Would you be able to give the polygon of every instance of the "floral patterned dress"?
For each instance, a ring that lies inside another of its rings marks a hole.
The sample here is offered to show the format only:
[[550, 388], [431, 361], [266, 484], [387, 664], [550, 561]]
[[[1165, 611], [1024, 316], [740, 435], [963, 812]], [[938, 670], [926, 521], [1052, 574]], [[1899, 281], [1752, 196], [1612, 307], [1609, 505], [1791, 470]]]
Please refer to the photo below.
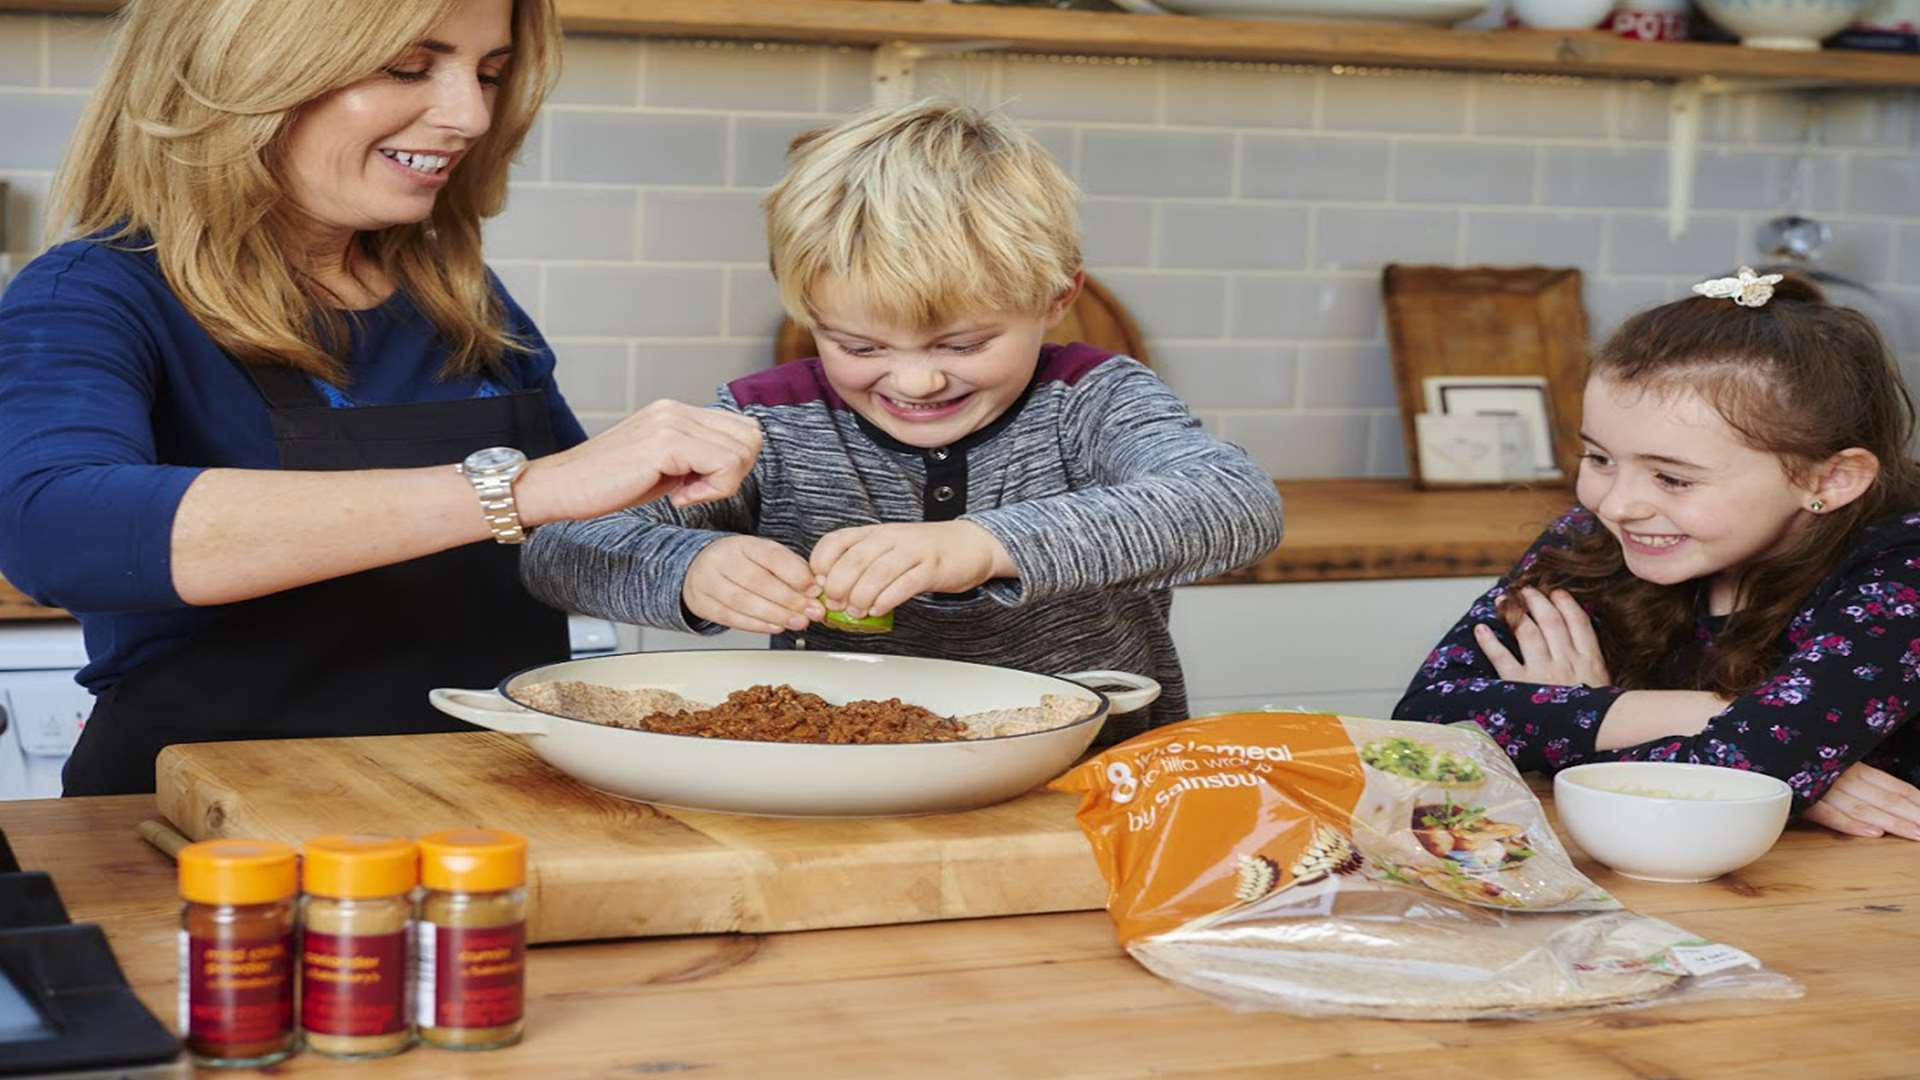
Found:
[[[1766, 772], [1790, 784], [1797, 812], [1815, 803], [1847, 767], [1862, 760], [1911, 783], [1920, 784], [1920, 725], [1912, 722], [1920, 706], [1920, 512], [1869, 525], [1836, 570], [1812, 592], [1780, 642], [1785, 658], [1764, 684], [1734, 701], [1695, 736], [1665, 738], [1609, 751], [1595, 749], [1599, 724], [1624, 688], [1545, 685], [1503, 681], [1473, 640], [1473, 626], [1486, 622], [1518, 657], [1514, 636], [1495, 612], [1513, 574], [1530, 565], [1544, 546], [1565, 546], [1574, 533], [1600, 527], [1590, 512], [1578, 506], [1548, 527], [1506, 578], [1477, 600], [1431, 652], [1393, 713], [1396, 719], [1435, 722], [1473, 721], [1495, 739], [1522, 770], [1551, 771], [1593, 761], [1647, 760], [1701, 763]], [[1656, 676], [1658, 684], [1684, 687], [1722, 623], [1698, 608], [1695, 647], [1680, 650]]]

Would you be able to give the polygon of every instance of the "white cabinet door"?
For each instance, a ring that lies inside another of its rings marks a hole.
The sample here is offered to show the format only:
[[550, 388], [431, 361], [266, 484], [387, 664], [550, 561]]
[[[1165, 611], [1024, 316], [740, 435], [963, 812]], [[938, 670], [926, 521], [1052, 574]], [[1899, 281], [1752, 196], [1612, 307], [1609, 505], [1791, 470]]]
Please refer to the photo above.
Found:
[[1491, 577], [1197, 586], [1176, 590], [1171, 623], [1189, 687], [1192, 713], [1270, 707], [1333, 711], [1385, 719], [1433, 645], [1479, 594], [1494, 585]]

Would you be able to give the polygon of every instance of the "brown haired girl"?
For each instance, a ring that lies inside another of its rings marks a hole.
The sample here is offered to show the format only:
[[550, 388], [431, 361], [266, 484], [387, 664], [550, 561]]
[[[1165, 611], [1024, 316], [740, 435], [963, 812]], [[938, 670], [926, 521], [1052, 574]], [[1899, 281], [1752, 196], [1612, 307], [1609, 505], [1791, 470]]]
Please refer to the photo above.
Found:
[[1876, 328], [1860, 313], [1826, 304], [1810, 285], [1742, 272], [1694, 287], [1698, 295], [1635, 315], [1614, 334], [1593, 360], [1584, 396], [1578, 506], [1550, 526], [1510, 573], [1475, 603], [1430, 655], [1393, 713], [1399, 719], [1476, 722], [1525, 769], [1552, 770], [1596, 760], [1676, 760], [1763, 771], [1787, 782], [1806, 818], [1847, 834], [1920, 836], [1920, 726], [1910, 722], [1920, 704], [1920, 469], [1909, 456], [1915, 410]]
[[730, 495], [752, 465], [760, 436], [752, 420], [665, 401], [589, 440], [557, 389], [553, 351], [482, 260], [481, 220], [502, 210], [509, 170], [557, 69], [560, 34], [552, 0], [131, 0], [115, 48], [57, 181], [47, 220], [71, 231], [21, 272], [0, 302], [0, 569], [34, 597], [74, 610], [83, 625], [90, 661], [78, 678], [99, 698], [64, 774], [68, 795], [153, 791], [157, 751], [172, 743], [227, 739], [403, 733], [461, 728], [426, 705], [433, 686], [487, 684], [518, 668], [566, 658], [566, 619], [519, 586], [517, 545], [527, 529], [552, 520], [596, 515], [671, 493], [681, 505]]

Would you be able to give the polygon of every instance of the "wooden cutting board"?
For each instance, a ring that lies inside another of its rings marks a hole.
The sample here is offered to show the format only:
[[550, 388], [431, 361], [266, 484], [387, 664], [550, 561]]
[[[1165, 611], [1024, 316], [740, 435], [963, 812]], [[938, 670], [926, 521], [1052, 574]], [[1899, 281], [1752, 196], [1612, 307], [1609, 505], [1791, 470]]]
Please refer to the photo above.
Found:
[[493, 826], [521, 833], [530, 841], [530, 940], [540, 942], [719, 932], [765, 932], [1103, 908], [1106, 888], [1074, 818], [1077, 796], [1042, 791], [980, 811], [918, 818], [838, 821], [757, 818], [655, 808], [601, 794], [549, 767], [509, 735], [477, 733], [178, 745], [163, 751], [157, 764], [160, 811], [189, 838], [248, 837], [298, 841], [329, 833], [417, 834], [458, 826]]

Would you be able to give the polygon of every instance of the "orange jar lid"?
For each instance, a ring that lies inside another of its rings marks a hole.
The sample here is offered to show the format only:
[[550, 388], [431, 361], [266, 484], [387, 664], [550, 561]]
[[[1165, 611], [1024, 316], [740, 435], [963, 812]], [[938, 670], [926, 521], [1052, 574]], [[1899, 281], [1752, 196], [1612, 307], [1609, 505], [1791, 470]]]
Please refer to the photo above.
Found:
[[359, 835], [335, 835], [312, 839], [303, 844], [303, 886], [306, 893], [330, 898], [361, 899], [389, 897], [407, 893], [416, 885], [418, 876], [418, 849], [412, 841], [392, 837]]
[[228, 839], [194, 843], [182, 848], [178, 857], [179, 892], [182, 899], [196, 903], [241, 905], [270, 903], [288, 899], [298, 891], [295, 848], [283, 842]]
[[523, 837], [507, 831], [488, 829], [454, 829], [429, 834], [418, 839], [421, 858], [421, 883], [430, 889], [469, 892], [501, 891], [520, 887], [525, 882], [527, 845]]

